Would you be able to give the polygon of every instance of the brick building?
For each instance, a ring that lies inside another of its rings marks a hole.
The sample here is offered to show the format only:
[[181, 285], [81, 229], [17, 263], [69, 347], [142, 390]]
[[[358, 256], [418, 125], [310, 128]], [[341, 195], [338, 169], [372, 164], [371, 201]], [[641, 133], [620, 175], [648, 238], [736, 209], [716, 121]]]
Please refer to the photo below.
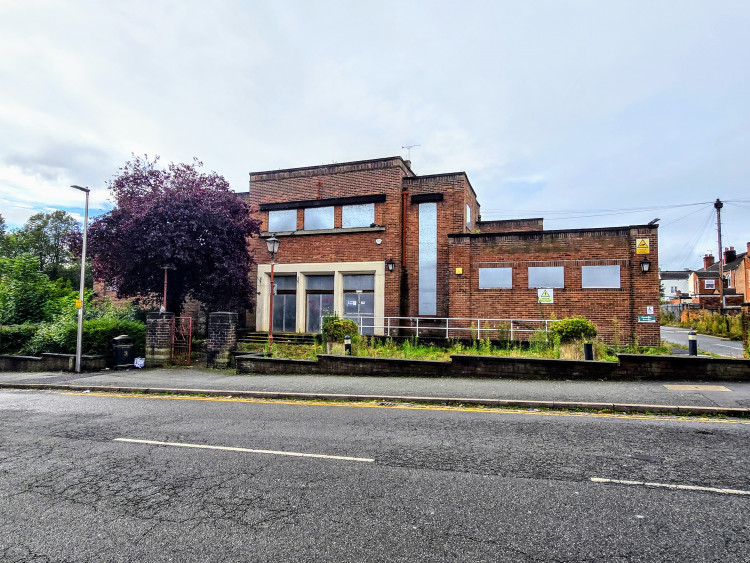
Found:
[[[417, 176], [408, 162], [398, 156], [364, 161], [251, 173], [248, 200], [261, 223], [261, 238], [250, 241], [258, 297], [254, 315], [248, 315], [248, 325], [264, 331], [269, 327], [270, 259], [264, 240], [273, 233], [281, 242], [275, 265], [274, 331], [318, 332], [322, 314], [333, 311], [356, 320], [365, 333], [384, 334], [392, 327], [426, 326], [446, 335], [469, 337], [468, 331], [497, 330], [515, 319], [516, 337], [524, 338], [523, 327], [543, 326], [543, 320], [582, 315], [595, 322], [604, 341], [633, 341], [646, 345], [659, 344], [658, 228], [653, 224], [591, 229], [544, 230], [542, 218], [482, 222], [476, 194], [465, 172]], [[642, 273], [643, 261], [650, 263], [650, 272]]]

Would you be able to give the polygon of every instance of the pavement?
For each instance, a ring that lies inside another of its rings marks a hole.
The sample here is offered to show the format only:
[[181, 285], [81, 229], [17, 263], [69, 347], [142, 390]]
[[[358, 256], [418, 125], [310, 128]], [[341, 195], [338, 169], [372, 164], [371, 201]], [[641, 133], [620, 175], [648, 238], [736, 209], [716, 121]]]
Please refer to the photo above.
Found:
[[0, 372], [0, 388], [25, 388], [78, 391], [140, 392], [278, 399], [313, 400], [345, 400], [475, 405], [528, 408], [606, 410], [617, 412], [641, 412], [671, 414], [750, 416], [750, 382], [642, 381], [615, 382], [611, 381], [531, 380], [509, 379], [413, 378], [298, 375], [239, 375], [227, 370], [209, 370], [195, 367], [81, 373], [51, 372]]

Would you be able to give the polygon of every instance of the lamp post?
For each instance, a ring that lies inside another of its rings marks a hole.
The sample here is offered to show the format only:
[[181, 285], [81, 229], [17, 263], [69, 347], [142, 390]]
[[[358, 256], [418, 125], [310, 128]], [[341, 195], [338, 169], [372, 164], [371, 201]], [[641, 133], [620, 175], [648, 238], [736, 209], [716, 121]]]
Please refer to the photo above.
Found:
[[270, 238], [266, 239], [267, 249], [270, 254], [271, 258], [270, 285], [269, 319], [269, 356], [272, 356], [273, 338], [273, 314], [274, 292], [274, 273], [275, 255], [278, 251], [280, 242], [273, 234]]
[[81, 368], [82, 344], [82, 336], [84, 309], [84, 293], [85, 267], [87, 236], [88, 208], [90, 189], [76, 185], [70, 187], [86, 193], [85, 204], [84, 229], [83, 234], [80, 277], [79, 294], [78, 322], [75, 367], [75, 371], [80, 374]]
[[170, 264], [161, 267], [164, 271], [164, 286], [162, 312], [167, 312], [167, 292], [168, 270], [172, 270], [176, 269], [174, 265]]

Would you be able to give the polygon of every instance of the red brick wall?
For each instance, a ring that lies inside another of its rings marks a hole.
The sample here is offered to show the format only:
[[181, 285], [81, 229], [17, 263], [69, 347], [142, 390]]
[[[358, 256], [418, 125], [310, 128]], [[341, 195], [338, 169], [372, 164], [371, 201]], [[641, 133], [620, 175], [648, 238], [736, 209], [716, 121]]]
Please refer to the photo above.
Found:
[[[659, 322], [658, 240], [656, 228], [623, 228], [577, 231], [549, 231], [451, 237], [448, 292], [451, 297], [449, 316], [456, 318], [494, 318], [547, 319], [583, 315], [596, 324], [602, 338], [610, 343], [615, 339], [615, 325], [612, 318], [617, 318], [617, 338], [623, 344], [636, 339], [642, 345], [657, 345], [659, 341]], [[565, 268], [564, 288], [554, 288], [554, 304], [539, 304], [537, 290], [528, 288], [528, 262], [544, 262]], [[581, 289], [581, 265], [596, 265], [585, 261], [600, 261], [601, 265], [620, 263], [622, 286], [618, 289]], [[479, 289], [478, 270], [481, 264], [503, 263], [513, 263], [513, 289]], [[651, 271], [647, 274], [641, 274], [640, 263], [642, 256], [635, 253], [635, 237], [650, 239]], [[646, 315], [648, 306], [653, 306], [657, 323], [637, 323], [637, 315]], [[463, 267], [463, 274], [457, 276], [455, 269]]]
[[[369, 162], [322, 166], [284, 171], [251, 174], [249, 202], [252, 208], [258, 210], [258, 204], [316, 199], [319, 194], [322, 199], [379, 194], [386, 194], [385, 202], [375, 203], [375, 224], [383, 226], [384, 230], [306, 235], [278, 236], [281, 242], [276, 264], [379, 261], [394, 260], [396, 267], [393, 273], [385, 272], [385, 316], [399, 316], [401, 249], [402, 180], [404, 176], [413, 174], [399, 157]], [[271, 263], [264, 239], [251, 239], [249, 247], [257, 264]], [[266, 231], [268, 224], [268, 212], [255, 211], [255, 215], [261, 222], [261, 230]], [[341, 227], [341, 206], [334, 206], [334, 227]], [[303, 233], [303, 210], [299, 208], [297, 228]], [[247, 326], [254, 326], [255, 315], [247, 315]], [[257, 266], [251, 272], [252, 279], [257, 283]], [[378, 246], [376, 239], [383, 241]]]

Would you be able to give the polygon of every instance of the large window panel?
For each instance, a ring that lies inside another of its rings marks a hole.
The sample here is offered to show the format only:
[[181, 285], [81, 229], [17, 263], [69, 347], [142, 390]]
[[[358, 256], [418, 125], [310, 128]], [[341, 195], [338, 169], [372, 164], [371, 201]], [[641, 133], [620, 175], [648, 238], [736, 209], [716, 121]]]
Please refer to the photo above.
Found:
[[564, 267], [550, 266], [545, 267], [528, 267], [529, 288], [564, 288]]
[[305, 208], [304, 213], [304, 229], [307, 230], [330, 229], [334, 229], [334, 209], [333, 205], [328, 207]]
[[620, 265], [608, 265], [606, 266], [582, 266], [582, 288], [621, 288], [620, 277]]
[[418, 315], [436, 315], [437, 291], [437, 203], [431, 202], [419, 204], [419, 240], [418, 253], [419, 257], [418, 280]]
[[479, 289], [512, 289], [512, 267], [487, 267], [485, 268], [479, 268]]
[[290, 231], [295, 231], [297, 222], [297, 209], [290, 209], [288, 210], [277, 210], [269, 211], [268, 232]]
[[374, 274], [345, 274], [343, 277], [343, 287], [344, 291], [369, 290], [374, 290], [375, 286]]
[[346, 205], [342, 206], [342, 228], [370, 227], [375, 222], [374, 215], [375, 203], [369, 203], [371, 204], [351, 205]]

